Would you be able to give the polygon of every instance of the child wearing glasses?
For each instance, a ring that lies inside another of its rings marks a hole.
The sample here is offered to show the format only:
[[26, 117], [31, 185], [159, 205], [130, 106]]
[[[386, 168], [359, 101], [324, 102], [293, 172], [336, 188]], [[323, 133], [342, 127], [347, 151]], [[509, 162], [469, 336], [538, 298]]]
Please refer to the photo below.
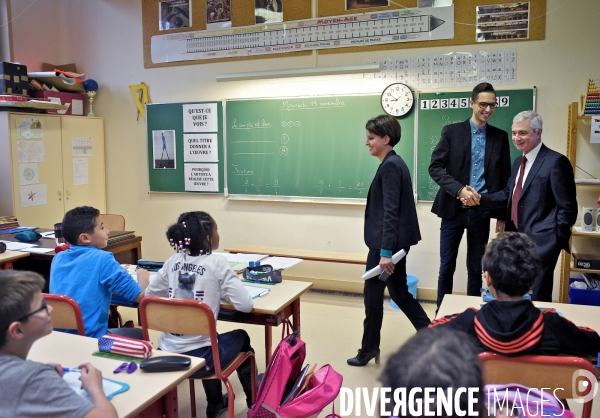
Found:
[[[216, 321], [220, 307], [220, 301], [224, 300], [231, 304], [237, 311], [250, 312], [253, 307], [252, 298], [224, 257], [211, 253], [218, 248], [220, 239], [216, 222], [210, 215], [204, 212], [197, 211], [180, 214], [176, 224], [170, 226], [166, 234], [176, 253], [166, 260], [163, 267], [151, 281], [146, 291], [146, 296], [156, 296], [180, 299], [192, 299], [201, 301], [209, 305], [214, 314]], [[161, 333], [158, 342], [161, 350], [204, 358], [207, 364], [205, 368], [190, 377], [201, 378], [214, 374], [214, 367], [210, 337], [206, 336], [180, 335]], [[250, 338], [245, 330], [238, 329], [218, 335], [219, 356], [222, 368], [229, 364], [242, 352], [254, 351], [250, 344]], [[227, 409], [228, 396], [222, 394], [221, 381], [217, 379], [201, 380], [207, 397], [206, 418], [215, 418]], [[251, 407], [251, 370], [249, 358], [236, 370], [247, 399], [247, 406]]]
[[0, 403], [2, 407], [1, 416], [12, 417], [83, 417], [87, 418], [102, 417], [117, 417], [116, 410], [106, 397], [102, 389], [102, 373], [89, 363], [80, 365], [82, 387], [90, 396], [92, 403], [76, 394], [62, 378], [63, 370], [58, 364], [44, 364], [27, 360], [28, 353], [35, 341], [52, 332], [51, 312], [52, 308], [47, 305], [41, 294], [45, 280], [37, 273], [13, 270], [0, 270]]

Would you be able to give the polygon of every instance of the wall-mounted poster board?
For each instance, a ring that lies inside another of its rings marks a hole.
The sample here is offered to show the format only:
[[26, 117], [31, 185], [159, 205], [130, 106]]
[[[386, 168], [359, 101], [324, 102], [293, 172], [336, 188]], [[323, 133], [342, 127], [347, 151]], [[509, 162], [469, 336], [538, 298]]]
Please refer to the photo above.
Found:
[[224, 193], [224, 150], [222, 126], [223, 122], [222, 102], [195, 102], [191, 103], [154, 104], [147, 105], [147, 128], [149, 179], [149, 191], [156, 192]]
[[[433, 201], [439, 188], [437, 184], [430, 177], [428, 171], [432, 152], [439, 141], [442, 129], [446, 125], [464, 121], [470, 118], [473, 112], [470, 103], [471, 91], [463, 92], [427, 93], [421, 93], [419, 97], [418, 125], [417, 182], [417, 188], [418, 200], [427, 201]], [[506, 131], [510, 139], [510, 135], [513, 117], [518, 113], [525, 110], [535, 110], [535, 89], [526, 89], [522, 90], [496, 90], [498, 104], [489, 122], [492, 125]], [[511, 161], [521, 154], [510, 141]]]
[[[362, 203], [367, 196], [368, 189], [380, 162], [376, 157], [371, 156], [365, 144], [366, 138], [365, 125], [368, 119], [383, 113], [380, 103], [380, 95], [343, 96], [265, 99], [257, 100], [227, 100], [226, 105], [227, 171], [228, 194], [233, 198], [276, 200], [294, 200], [319, 201], [345, 200], [349, 203]], [[402, 138], [394, 150], [404, 158], [412, 174], [414, 165], [414, 108], [410, 113], [399, 119], [402, 129]]]

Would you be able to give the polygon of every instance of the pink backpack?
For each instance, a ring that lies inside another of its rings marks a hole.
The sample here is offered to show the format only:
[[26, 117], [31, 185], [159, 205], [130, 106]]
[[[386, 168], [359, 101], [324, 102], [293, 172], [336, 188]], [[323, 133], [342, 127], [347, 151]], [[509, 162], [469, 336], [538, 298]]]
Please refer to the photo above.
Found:
[[282, 406], [282, 400], [299, 378], [302, 368], [306, 353], [305, 343], [298, 336], [298, 330], [289, 336], [289, 322], [282, 332], [288, 332], [288, 336], [283, 339], [275, 350], [267, 367], [254, 404], [248, 411], [248, 418], [304, 418], [315, 417], [338, 396], [342, 383], [343, 377], [328, 364], [316, 371], [303, 392]]

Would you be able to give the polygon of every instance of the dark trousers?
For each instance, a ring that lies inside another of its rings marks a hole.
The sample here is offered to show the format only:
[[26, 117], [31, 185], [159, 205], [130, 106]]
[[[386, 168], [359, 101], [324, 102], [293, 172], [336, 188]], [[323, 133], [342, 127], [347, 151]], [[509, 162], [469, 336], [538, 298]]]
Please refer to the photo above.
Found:
[[440, 231], [440, 266], [438, 280], [437, 308], [441, 305], [444, 295], [453, 293], [453, 278], [456, 267], [456, 261], [461, 240], [465, 229], [467, 233], [467, 270], [468, 274], [467, 289], [467, 296], [480, 296], [482, 284], [482, 258], [489, 239], [490, 223], [489, 212], [476, 209], [463, 209], [458, 215], [451, 219], [442, 219]]
[[541, 271], [532, 288], [532, 300], [537, 301], [552, 302], [552, 296], [554, 275], [554, 271], [561, 249], [557, 247], [544, 251], [538, 251], [541, 261]]
[[[379, 349], [380, 343], [380, 334], [383, 318], [383, 298], [386, 285], [392, 299], [408, 318], [417, 330], [427, 327], [430, 323], [429, 319], [421, 306], [408, 290], [406, 268], [406, 256], [396, 264], [393, 274], [385, 282], [380, 280], [378, 276], [366, 280], [364, 286], [364, 293], [365, 315], [363, 336], [361, 349], [365, 351], [370, 351]], [[380, 257], [380, 250], [370, 250], [368, 254], [366, 265], [366, 270], [369, 270], [379, 265]]]
[[[219, 356], [222, 369], [234, 361], [239, 353], [243, 352], [254, 351], [250, 344], [250, 339], [246, 331], [239, 329], [218, 335], [218, 340]], [[182, 353], [190, 356], [201, 357], [205, 359], [207, 365], [189, 377], [193, 378], [200, 378], [209, 376], [215, 373], [213, 356], [211, 346], [207, 346], [184, 353]], [[209, 380], [201, 380], [206, 394], [208, 404], [220, 405], [222, 401], [222, 385], [220, 380], [216, 379]], [[238, 367], [237, 373], [247, 398], [247, 405], [251, 400], [251, 370], [250, 359], [248, 359]]]

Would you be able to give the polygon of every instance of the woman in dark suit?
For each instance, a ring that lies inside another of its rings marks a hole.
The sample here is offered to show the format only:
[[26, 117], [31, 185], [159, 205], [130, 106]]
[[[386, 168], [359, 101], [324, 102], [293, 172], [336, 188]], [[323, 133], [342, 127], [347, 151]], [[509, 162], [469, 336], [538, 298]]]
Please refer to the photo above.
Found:
[[365, 212], [364, 235], [365, 243], [369, 249], [366, 265], [367, 271], [379, 265], [389, 276], [386, 281], [377, 276], [366, 280], [364, 287], [365, 318], [362, 344], [356, 357], [346, 360], [350, 366], [364, 366], [373, 358], [379, 363], [380, 332], [383, 318], [383, 296], [386, 285], [392, 299], [402, 310], [417, 330], [428, 326], [431, 322], [421, 306], [408, 291], [406, 269], [406, 256], [395, 265], [391, 261], [392, 254], [404, 249], [408, 252], [410, 246], [417, 244], [421, 238], [416, 211], [410, 174], [406, 165], [402, 158], [394, 152], [393, 147], [400, 141], [401, 129], [397, 119], [388, 115], [381, 115], [368, 121], [366, 125], [366, 144], [371, 155], [378, 158], [381, 162], [369, 190]]

